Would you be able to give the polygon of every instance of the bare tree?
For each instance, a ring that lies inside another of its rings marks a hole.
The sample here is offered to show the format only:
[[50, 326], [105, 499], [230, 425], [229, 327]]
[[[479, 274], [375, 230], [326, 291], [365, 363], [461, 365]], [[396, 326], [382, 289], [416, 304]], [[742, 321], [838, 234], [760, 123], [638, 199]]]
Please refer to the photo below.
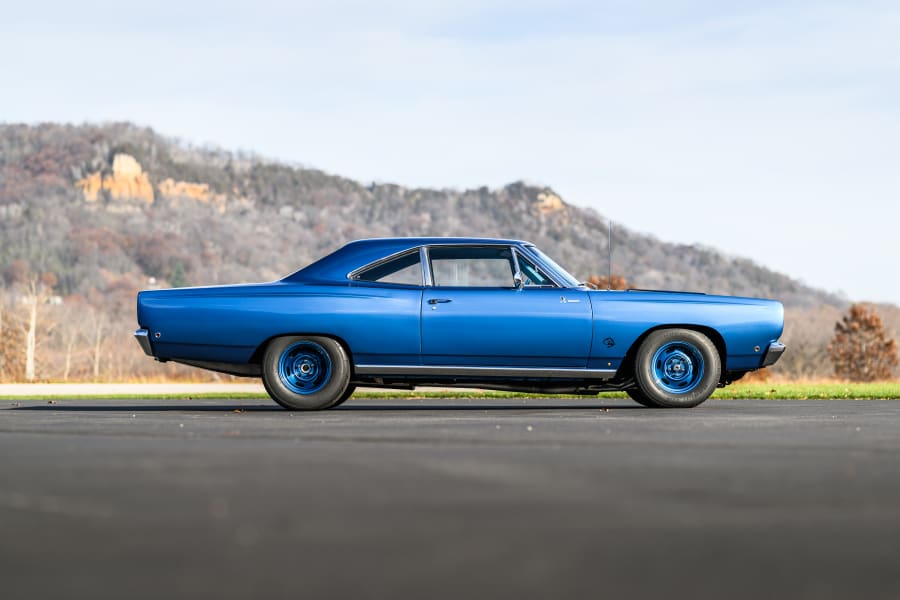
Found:
[[25, 381], [32, 382], [36, 377], [37, 336], [39, 323], [38, 318], [42, 308], [49, 298], [56, 283], [56, 277], [51, 273], [45, 273], [39, 277], [35, 275], [31, 275], [24, 287], [23, 300], [27, 310], [25, 342]]
[[7, 338], [4, 337], [5, 321], [6, 314], [5, 313], [5, 297], [0, 296], [0, 380], [5, 379], [6, 363], [8, 348], [8, 342], [4, 342]]
[[66, 310], [63, 315], [59, 329], [59, 339], [64, 353], [62, 379], [67, 382], [72, 372], [73, 357], [79, 343], [82, 339], [82, 331], [77, 320], [72, 318], [74, 310]]
[[105, 339], [108, 322], [107, 318], [104, 312], [92, 306], [89, 311], [90, 315], [89, 319], [92, 341], [91, 353], [92, 357], [92, 374], [95, 381], [100, 376], [103, 345]]
[[40, 298], [36, 282], [33, 278], [27, 287], [28, 291], [24, 297], [25, 304], [27, 309], [25, 348], [25, 379], [30, 382], [35, 379], [35, 360], [37, 319], [38, 307], [40, 303]]

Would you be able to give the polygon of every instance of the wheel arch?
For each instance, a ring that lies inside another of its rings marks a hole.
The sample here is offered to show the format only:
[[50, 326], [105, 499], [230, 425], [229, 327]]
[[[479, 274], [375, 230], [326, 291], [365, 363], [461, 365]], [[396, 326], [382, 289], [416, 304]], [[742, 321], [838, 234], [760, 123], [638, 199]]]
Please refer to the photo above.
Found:
[[630, 345], [619, 371], [633, 378], [637, 351], [640, 346], [649, 335], [657, 331], [671, 329], [683, 329], [692, 330], [707, 336], [714, 345], [719, 355], [721, 364], [721, 371], [719, 385], [723, 385], [726, 377], [726, 371], [725, 367], [727, 355], [727, 347], [723, 336], [715, 329], [711, 327], [693, 324], [664, 324], [647, 329]]
[[285, 332], [276, 334], [269, 337], [259, 344], [252, 354], [248, 362], [252, 364], [262, 364], [264, 354], [268, 345], [274, 340], [283, 337], [291, 337], [295, 336], [304, 337], [312, 336], [329, 338], [334, 340], [340, 344], [348, 355], [351, 371], [352, 373], [354, 364], [352, 356], [352, 351], [348, 343], [339, 336], [330, 333], [296, 332]]

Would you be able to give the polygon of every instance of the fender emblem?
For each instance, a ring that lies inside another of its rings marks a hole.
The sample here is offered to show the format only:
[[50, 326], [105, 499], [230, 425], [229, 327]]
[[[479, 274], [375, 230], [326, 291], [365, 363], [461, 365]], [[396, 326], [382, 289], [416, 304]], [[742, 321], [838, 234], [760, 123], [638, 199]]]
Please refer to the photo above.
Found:
[[603, 340], [603, 344], [608, 348], [612, 348], [616, 344], [614, 339], [610, 337], [608, 337]]

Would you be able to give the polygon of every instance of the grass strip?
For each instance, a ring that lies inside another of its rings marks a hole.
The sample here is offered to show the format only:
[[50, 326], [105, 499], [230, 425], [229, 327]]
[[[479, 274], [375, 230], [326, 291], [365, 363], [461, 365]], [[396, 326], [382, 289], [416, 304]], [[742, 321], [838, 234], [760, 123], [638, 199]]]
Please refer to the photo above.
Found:
[[[715, 391], [713, 399], [766, 399], [789, 400], [828, 399], [900, 399], [900, 382], [852, 383], [820, 383], [764, 382], [743, 384], [739, 383]], [[229, 399], [247, 400], [254, 399], [269, 399], [265, 393], [239, 393], [216, 392], [188, 394], [138, 394], [50, 395], [0, 396], [0, 400], [101, 400], [158, 399], [162, 400]], [[359, 391], [352, 397], [366, 399], [497, 399], [520, 398], [546, 398], [547, 394], [537, 394], [471, 390], [449, 391], [386, 391]], [[600, 394], [605, 398], [627, 398], [626, 393], [617, 392]], [[584, 398], [588, 396], [566, 394], [551, 396], [557, 398]]]
[[760, 383], [739, 383], [717, 390], [713, 397], [719, 399], [777, 399], [781, 400], [790, 399], [798, 400], [817, 399], [900, 399], [900, 382], [848, 383], [823, 383], [764, 382]]

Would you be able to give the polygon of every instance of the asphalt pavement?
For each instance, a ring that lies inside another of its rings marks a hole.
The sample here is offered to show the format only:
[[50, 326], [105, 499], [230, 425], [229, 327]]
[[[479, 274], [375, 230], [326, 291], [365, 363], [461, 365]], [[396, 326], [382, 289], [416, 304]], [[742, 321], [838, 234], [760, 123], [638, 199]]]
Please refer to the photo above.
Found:
[[620, 400], [527, 399], [352, 400], [338, 409], [316, 413], [289, 413], [263, 400], [73, 400], [0, 402], [0, 598], [15, 598], [517, 598], [900, 598], [900, 401], [711, 401], [693, 410], [651, 410]]

